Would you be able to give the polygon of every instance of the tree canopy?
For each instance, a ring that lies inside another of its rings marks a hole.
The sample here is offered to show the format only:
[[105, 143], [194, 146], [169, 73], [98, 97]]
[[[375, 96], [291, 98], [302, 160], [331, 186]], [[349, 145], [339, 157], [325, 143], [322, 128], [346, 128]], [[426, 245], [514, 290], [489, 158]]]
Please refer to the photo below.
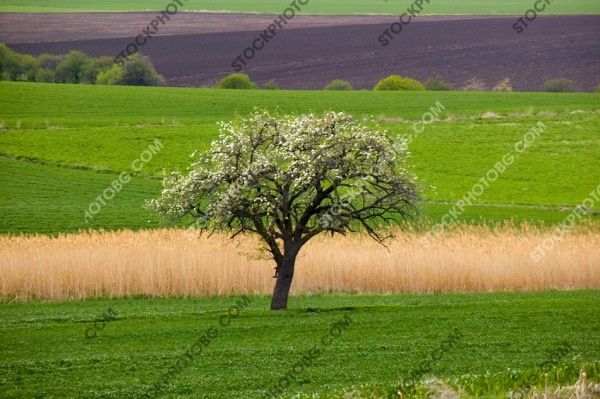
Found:
[[419, 196], [414, 179], [402, 165], [405, 154], [404, 144], [390, 139], [385, 132], [355, 120], [352, 116], [342, 113], [331, 112], [321, 115], [275, 116], [265, 111], [256, 111], [248, 117], [220, 124], [220, 135], [207, 152], [197, 155], [187, 174], [175, 172], [166, 177], [161, 197], [150, 202], [150, 206], [162, 214], [179, 219], [191, 216], [199, 229], [214, 231], [231, 231], [234, 236], [244, 233], [257, 234], [264, 242], [275, 260], [277, 281], [272, 304], [273, 309], [285, 308], [296, 258], [301, 247], [320, 233], [342, 234], [362, 230], [381, 243], [389, 236], [381, 232], [382, 227], [397, 224], [414, 214]]

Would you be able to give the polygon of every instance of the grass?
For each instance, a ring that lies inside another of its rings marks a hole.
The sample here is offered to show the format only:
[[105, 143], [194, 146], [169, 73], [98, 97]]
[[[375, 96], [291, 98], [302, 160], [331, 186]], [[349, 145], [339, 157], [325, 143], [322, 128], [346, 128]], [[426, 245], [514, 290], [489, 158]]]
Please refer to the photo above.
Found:
[[[162, 10], [170, 3], [159, 0], [128, 0], [124, 1], [114, 0], [93, 1], [75, 0], [0, 0], [0, 12], [79, 12], [156, 11]], [[424, 5], [424, 13], [429, 14], [449, 15], [458, 14], [483, 15], [522, 15], [527, 10], [532, 8], [532, 1], [526, 0], [488, 0], [484, 2], [477, 0], [443, 0]], [[303, 14], [399, 14], [403, 12], [411, 5], [411, 1], [390, 0], [385, 2], [350, 0], [341, 3], [334, 0], [322, 0], [318, 2], [311, 2], [301, 8]], [[279, 14], [290, 5], [290, 0], [267, 0], [259, 2], [249, 2], [245, 0], [188, 0], [184, 7], [184, 11], [217, 11], [270, 13]], [[600, 14], [600, 6], [596, 0], [573, 0], [567, 3], [552, 3], [544, 13], [548, 14]]]
[[[387, 242], [387, 250], [366, 236], [314, 238], [300, 253], [294, 279], [293, 294], [352, 293], [404, 293], [518, 291], [541, 291], [551, 289], [586, 289], [600, 287], [600, 252], [596, 249], [600, 238], [600, 226], [583, 226], [552, 242], [547, 241], [551, 234], [530, 227], [521, 229], [506, 227], [491, 231], [485, 227], [464, 226], [431, 238], [430, 246], [423, 245], [423, 234], [396, 232], [398, 237]], [[274, 262], [259, 251], [260, 245], [256, 239], [244, 238], [231, 242], [225, 234], [199, 236], [193, 232], [170, 229], [135, 232], [116, 232], [66, 235], [55, 239], [44, 237], [0, 237], [0, 250], [4, 256], [0, 267], [0, 301], [52, 300], [59, 301], [71, 299], [82, 300], [101, 297], [117, 298], [143, 296], [158, 298], [173, 297], [199, 297], [250, 294], [266, 295], [272, 292]], [[534, 253], [539, 258], [537, 263], [532, 257]]]
[[159, 223], [155, 216], [141, 206], [146, 199], [155, 195], [161, 186], [159, 181], [134, 177], [131, 182], [124, 187], [123, 191], [105, 206], [102, 211], [89, 222], [85, 222], [85, 212], [89, 204], [108, 187], [118, 176], [114, 174], [94, 173], [84, 169], [75, 169], [9, 159], [0, 157], [0, 211], [3, 229], [15, 232], [55, 233], [59, 231], [73, 231], [83, 228], [106, 229], [117, 229], [127, 225], [134, 228], [157, 227]]
[[[161, 397], [218, 398], [256, 398], [280, 378], [344, 316], [351, 317], [352, 323], [310, 367], [285, 392], [284, 398], [299, 393], [341, 398], [335, 392], [351, 390], [354, 385], [369, 384], [389, 389], [425, 358], [458, 327], [462, 335], [456, 346], [433, 365], [432, 374], [452, 381], [466, 375], [488, 377], [477, 389], [504, 393], [479, 394], [478, 397], [506, 397], [506, 392], [519, 384], [509, 380], [507, 370], [540, 372], [537, 365], [544, 361], [559, 341], [566, 341], [575, 349], [577, 374], [580, 365], [600, 359], [600, 343], [597, 338], [600, 293], [596, 291], [485, 294], [294, 297], [288, 313], [267, 312], [268, 297], [251, 297], [249, 307], [214, 339], [170, 384]], [[155, 300], [137, 299], [114, 301], [103, 300], [71, 303], [11, 303], [0, 307], [0, 358], [0, 396], [6, 399], [52, 397], [88, 398], [136, 398], [177, 360], [208, 327], [219, 326], [219, 318], [236, 298], [188, 300], [168, 299]], [[84, 332], [110, 308], [119, 315], [93, 338], [85, 339]], [[571, 383], [577, 376], [569, 375]]]
[[[335, 92], [287, 91], [226, 91], [205, 89], [113, 87], [0, 82], [0, 153], [2, 165], [0, 207], [3, 211], [0, 232], [34, 232], [53, 233], [89, 227], [122, 228], [155, 227], [159, 222], [142, 208], [144, 200], [158, 195], [161, 186], [157, 179], [163, 170], [185, 169], [192, 151], [207, 149], [217, 133], [216, 122], [249, 113], [256, 107], [295, 113], [330, 110], [346, 111], [360, 118], [372, 116], [394, 135], [412, 134], [410, 166], [422, 183], [428, 203], [423, 208], [424, 216], [436, 222], [459, 199], [540, 120], [549, 127], [543, 136], [525, 153], [461, 216], [461, 220], [477, 223], [509, 220], [560, 223], [572, 207], [581, 203], [600, 183], [600, 164], [597, 157], [600, 141], [596, 133], [600, 127], [600, 95], [593, 93], [552, 93], [378, 92], [367, 91]], [[82, 216], [90, 203], [123, 171], [131, 171], [131, 164], [156, 138], [162, 141], [165, 148], [147, 164], [135, 180], [88, 226]], [[426, 126], [422, 133], [416, 134], [411, 126], [438, 101], [444, 105], [443, 120]], [[481, 117], [492, 112], [501, 118], [485, 119]], [[47, 177], [52, 183], [38, 184]]]

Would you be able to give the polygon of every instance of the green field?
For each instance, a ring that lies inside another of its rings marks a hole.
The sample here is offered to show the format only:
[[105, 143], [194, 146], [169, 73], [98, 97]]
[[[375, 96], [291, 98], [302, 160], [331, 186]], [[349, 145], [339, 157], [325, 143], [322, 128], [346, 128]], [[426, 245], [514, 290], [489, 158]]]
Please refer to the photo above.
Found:
[[[424, 218], [436, 221], [450, 208], [450, 204], [460, 199], [540, 120], [547, 126], [547, 131], [480, 197], [476, 206], [468, 208], [461, 220], [473, 222], [515, 220], [542, 221], [549, 224], [561, 222], [571, 209], [582, 202], [600, 182], [600, 94], [425, 92], [324, 92], [296, 91], [224, 91], [211, 89], [155, 88], [36, 84], [1, 82], [0, 88], [0, 232], [35, 232], [52, 233], [89, 228], [140, 228], [157, 226], [160, 222], [143, 208], [144, 200], [156, 197], [160, 190], [160, 176], [163, 170], [185, 169], [192, 152], [206, 149], [217, 133], [216, 122], [249, 113], [255, 107], [296, 113], [327, 110], [346, 111], [358, 117], [374, 117], [393, 135], [413, 134], [409, 166], [419, 178], [427, 200], [422, 209]], [[84, 213], [88, 206], [123, 171], [131, 171], [131, 164], [156, 138], [163, 142], [164, 148], [119, 195], [107, 205], [91, 223], [85, 223]], [[446, 107], [439, 121], [425, 126], [422, 133], [416, 134], [411, 126], [438, 101]], [[482, 115], [492, 110], [502, 118], [482, 119]], [[600, 220], [597, 208], [590, 217]]]
[[[463, 337], [432, 366], [431, 373], [448, 381], [462, 382], [474, 392], [473, 396], [506, 398], [506, 392], [519, 386], [518, 380], [510, 381], [509, 367], [518, 375], [528, 371], [543, 379], [537, 365], [548, 360], [548, 354], [559, 341], [567, 341], [574, 350], [557, 368], [561, 381], [573, 383], [581, 365], [593, 379], [600, 370], [596, 362], [596, 372], [589, 364], [600, 359], [599, 327], [600, 295], [598, 291], [519, 294], [351, 296], [296, 297], [287, 313], [268, 312], [268, 297], [250, 297], [250, 304], [228, 327], [219, 327], [219, 319], [236, 298], [185, 300], [104, 300], [68, 303], [5, 304], [0, 307], [0, 390], [1, 398], [137, 398], [187, 350], [208, 327], [218, 327], [219, 334], [171, 383], [163, 392], [165, 398], [256, 398], [280, 378], [329, 331], [331, 325], [347, 315], [352, 321], [313, 364], [305, 369], [298, 381], [286, 390], [284, 397], [291, 397], [291, 393], [320, 394], [312, 397], [342, 397], [339, 393], [364, 384], [387, 389], [417, 366], [457, 328]], [[85, 331], [111, 307], [118, 315], [117, 320], [111, 321], [91, 339], [84, 338]]]
[[[81, 12], [154, 11], [163, 10], [171, 1], [155, 0], [110, 0], [96, 1], [74, 0], [0, 0], [0, 12]], [[527, 10], [532, 8], [533, 0], [439, 0], [424, 5], [424, 14], [450, 15], [455, 14], [480, 15], [522, 15]], [[367, 1], [361, 0], [349, 0], [342, 2], [334, 0], [311, 1], [301, 9], [303, 14], [399, 14], [405, 11], [413, 2], [408, 0]], [[269, 13], [280, 14], [292, 2], [288, 0], [267, 0], [258, 2], [246, 0], [188, 0], [185, 4], [185, 11], [213, 11]], [[600, 3], [596, 0], [573, 0], [568, 2], [554, 2], [546, 9], [545, 14], [600, 14]]]

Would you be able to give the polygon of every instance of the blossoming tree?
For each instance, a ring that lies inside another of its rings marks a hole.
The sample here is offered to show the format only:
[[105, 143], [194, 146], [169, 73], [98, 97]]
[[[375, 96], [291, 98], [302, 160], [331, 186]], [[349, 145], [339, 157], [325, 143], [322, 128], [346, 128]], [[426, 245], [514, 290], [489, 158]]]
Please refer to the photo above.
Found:
[[194, 220], [195, 226], [202, 230], [231, 232], [233, 237], [247, 232], [259, 236], [275, 261], [275, 285], [270, 309], [286, 309], [297, 257], [302, 247], [320, 233], [342, 234], [362, 230], [381, 243], [390, 236], [381, 228], [399, 224], [414, 214], [419, 197], [413, 177], [401, 166], [405, 153], [403, 144], [392, 141], [384, 132], [357, 121], [347, 114], [331, 112], [322, 115], [274, 116], [265, 111], [257, 111], [246, 118], [240, 118], [230, 123], [221, 123], [219, 138], [213, 142], [210, 150], [197, 156], [187, 174], [173, 173], [166, 177], [161, 197], [150, 202], [150, 206], [161, 214], [173, 217], [177, 220]]

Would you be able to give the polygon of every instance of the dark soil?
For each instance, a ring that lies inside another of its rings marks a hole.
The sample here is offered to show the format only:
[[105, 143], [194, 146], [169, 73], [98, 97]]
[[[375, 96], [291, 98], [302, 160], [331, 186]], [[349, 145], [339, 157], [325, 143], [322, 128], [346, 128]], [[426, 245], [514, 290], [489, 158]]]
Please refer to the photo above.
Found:
[[[479, 78], [490, 88], [509, 76], [515, 90], [539, 91], [544, 81], [553, 78], [573, 79], [581, 90], [593, 90], [600, 82], [600, 16], [550, 16], [537, 18], [523, 34], [516, 34], [511, 27], [515, 18], [423, 19], [406, 26], [389, 46], [383, 48], [376, 39], [390, 25], [377, 22], [383, 18], [393, 21], [393, 17], [342, 17], [354, 22], [360, 18], [361, 24], [334, 26], [318, 26], [325, 21], [317, 20], [308, 28], [297, 26], [279, 31], [274, 39], [250, 61], [244, 71], [259, 83], [275, 79], [282, 88], [321, 88], [334, 79], [349, 80], [357, 88], [371, 88], [380, 79], [391, 74], [401, 74], [421, 80], [439, 74], [456, 88], [462, 88], [470, 79]], [[187, 86], [213, 85], [218, 79], [233, 71], [231, 63], [258, 35], [270, 20], [264, 16], [245, 16], [259, 19], [232, 28], [226, 21], [232, 15], [221, 15], [223, 29], [239, 29], [243, 31], [184, 34], [154, 37], [141, 51], [150, 57], [170, 85]], [[86, 40], [55, 41], [49, 33], [47, 42], [15, 44], [7, 40], [16, 51], [36, 54], [44, 52], [63, 53], [73, 49], [83, 50], [92, 55], [117, 55], [137, 33], [136, 27], [130, 27], [132, 34], [117, 38]], [[89, 31], [95, 32], [95, 26], [88, 26]], [[186, 29], [198, 29], [189, 25]]]

